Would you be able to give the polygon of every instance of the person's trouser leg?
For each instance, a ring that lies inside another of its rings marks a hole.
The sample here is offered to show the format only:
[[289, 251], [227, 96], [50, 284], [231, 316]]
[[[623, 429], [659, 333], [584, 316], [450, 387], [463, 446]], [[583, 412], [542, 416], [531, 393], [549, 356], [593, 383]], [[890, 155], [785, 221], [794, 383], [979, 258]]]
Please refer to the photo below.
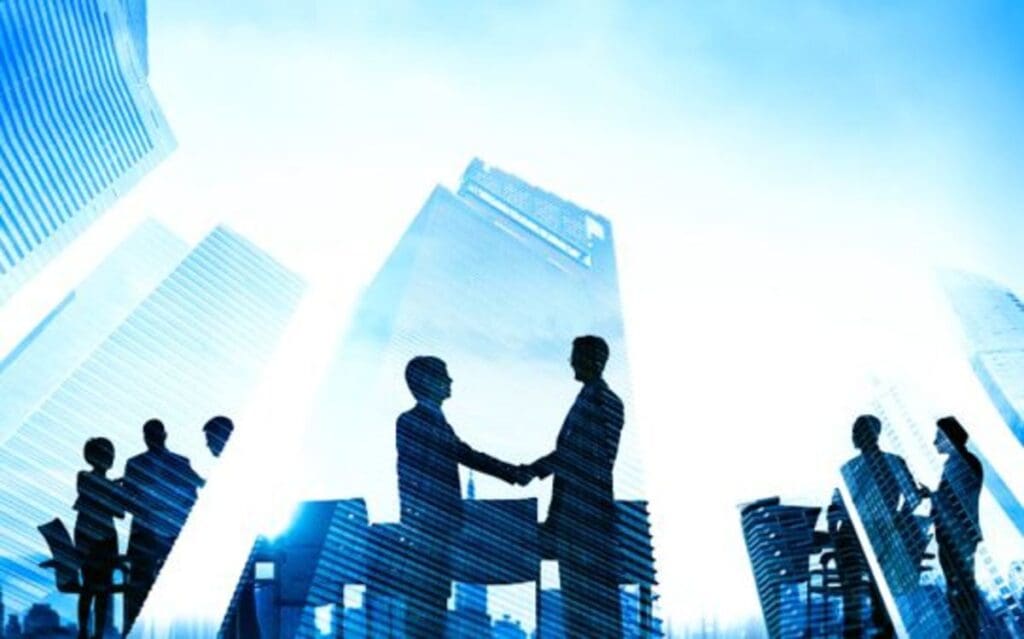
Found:
[[77, 607], [78, 625], [79, 623], [78, 636], [79, 639], [88, 639], [88, 634], [90, 627], [90, 618], [93, 596], [92, 592], [84, 588], [79, 595]]
[[843, 635], [844, 639], [859, 639], [865, 635], [863, 607], [865, 592], [864, 584], [862, 580], [862, 571], [855, 569], [844, 569], [840, 568], [839, 575], [842, 592]]
[[945, 535], [937, 535], [939, 564], [946, 578], [946, 596], [950, 612], [953, 618], [954, 637], [974, 637], [980, 633], [980, 600], [975, 578], [974, 557], [976, 544], [966, 544], [962, 547], [958, 547], [954, 540]]
[[445, 635], [445, 626], [447, 615], [447, 603], [451, 588], [451, 580], [449, 562], [449, 536], [429, 532], [417, 531], [410, 534], [412, 556], [410, 557], [415, 574], [407, 588], [405, 599], [405, 624], [406, 633], [410, 639], [442, 639]]
[[622, 636], [619, 591], [612, 563], [608, 553], [581, 545], [563, 542], [559, 555], [559, 579], [563, 600], [567, 639], [618, 639]]
[[877, 584], [872, 577], [869, 586], [872, 625], [875, 629], [875, 636], [881, 639], [888, 639], [895, 636], [895, 630], [886, 608]]
[[407, 636], [411, 639], [440, 639], [444, 637], [447, 608], [447, 597], [441, 597], [434, 592], [433, 596], [428, 595], [411, 595], [406, 598], [405, 627]]
[[133, 529], [130, 535], [127, 556], [129, 564], [127, 587], [124, 596], [124, 617], [125, 635], [132, 628], [155, 581], [161, 567], [171, 547], [171, 541], [145, 530]]

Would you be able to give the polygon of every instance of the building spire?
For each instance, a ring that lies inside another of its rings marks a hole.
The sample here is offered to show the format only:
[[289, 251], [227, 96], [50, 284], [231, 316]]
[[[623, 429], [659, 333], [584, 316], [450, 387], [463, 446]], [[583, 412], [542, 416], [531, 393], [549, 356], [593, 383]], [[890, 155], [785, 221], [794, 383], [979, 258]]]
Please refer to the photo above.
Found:
[[467, 499], [472, 500], [476, 500], [475, 486], [474, 475], [474, 471], [470, 470], [467, 486]]

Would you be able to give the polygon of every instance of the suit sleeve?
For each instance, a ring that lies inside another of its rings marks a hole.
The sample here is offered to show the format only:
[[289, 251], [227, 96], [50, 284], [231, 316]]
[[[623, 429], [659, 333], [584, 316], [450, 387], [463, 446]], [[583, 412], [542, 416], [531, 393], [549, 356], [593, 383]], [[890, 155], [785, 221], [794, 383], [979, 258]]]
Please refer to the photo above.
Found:
[[458, 459], [459, 463], [475, 470], [498, 478], [510, 483], [515, 483], [515, 467], [507, 463], [474, 449], [459, 438], [458, 443]]
[[197, 473], [191, 466], [190, 462], [187, 458], [183, 458], [183, 468], [182, 472], [184, 480], [186, 483], [196, 489], [205, 487], [206, 480]]
[[397, 420], [396, 429], [397, 470], [399, 482], [399, 495], [402, 521], [406, 523], [418, 522], [430, 512], [425, 502], [432, 487], [426, 473], [430, 460], [431, 451], [427, 442], [418, 426], [418, 421], [404, 414]]
[[905, 501], [905, 507], [912, 511], [917, 508], [921, 501], [921, 497], [916, 487], [914, 479], [905, 461], [901, 458], [897, 458], [896, 480]]
[[125, 465], [125, 471], [122, 480], [126, 511], [136, 514], [141, 510], [142, 495], [140, 493], [140, 474], [137, 462], [130, 458]]
[[542, 480], [553, 473], [558, 472], [560, 461], [557, 449], [556, 450], [537, 460], [531, 465], [536, 475]]
[[553, 473], [561, 475], [583, 478], [595, 475], [602, 476], [611, 473], [616, 459], [624, 420], [622, 403], [616, 396], [601, 398], [588, 406], [574, 407], [568, 419], [579, 422], [570, 441], [565, 442], [564, 446], [535, 461], [532, 466], [538, 476], [543, 478]]

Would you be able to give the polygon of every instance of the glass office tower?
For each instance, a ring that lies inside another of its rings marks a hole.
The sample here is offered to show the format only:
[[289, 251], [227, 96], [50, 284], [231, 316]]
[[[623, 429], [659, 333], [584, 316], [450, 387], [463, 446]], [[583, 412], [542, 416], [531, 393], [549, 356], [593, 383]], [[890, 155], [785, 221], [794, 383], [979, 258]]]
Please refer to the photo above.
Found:
[[[641, 462], [634, 443], [638, 427], [632, 409], [612, 228], [608, 220], [475, 159], [464, 173], [457, 192], [437, 186], [363, 294], [325, 381], [307, 440], [311, 444], [306, 456], [317, 498], [365, 497], [372, 521], [398, 521], [395, 433], [397, 415], [415, 405], [403, 378], [406, 363], [415, 355], [435, 355], [445, 360], [454, 382], [451, 400], [445, 403], [445, 414], [460, 437], [474, 447], [511, 462], [530, 462], [553, 450], [562, 421], [580, 389], [568, 361], [574, 336], [600, 334], [612, 351], [605, 375], [611, 388], [624, 400], [626, 417], [615, 470], [616, 497], [622, 499], [637, 498], [642, 492]], [[507, 587], [489, 593], [489, 612], [498, 619], [504, 611], [532, 625], [532, 588]], [[540, 496], [543, 517], [551, 481], [539, 482], [524, 490], [478, 474], [475, 485], [478, 499]]]
[[[48, 551], [36, 527], [58, 515], [70, 530], [75, 520], [76, 472], [87, 468], [82, 456], [83, 443], [90, 437], [103, 436], [113, 440], [117, 455], [110, 477], [121, 477], [125, 459], [143, 451], [142, 423], [156, 416], [167, 426], [169, 448], [189, 457], [201, 475], [214, 463], [200, 429], [212, 415], [235, 415], [257, 382], [304, 289], [301, 280], [242, 237], [225, 228], [217, 228], [193, 248], [154, 222], [147, 222], [126, 241], [74, 291], [0, 364], [0, 393], [3, 397], [0, 463], [5, 470], [0, 481], [0, 553], [5, 559], [0, 568], [8, 608], [23, 609], [43, 599], [53, 602], [68, 619], [75, 598], [55, 595], [54, 574], [37, 567]], [[122, 522], [120, 536], [123, 550], [128, 531]]]
[[88, 0], [73, 3], [30, 0], [11, 0], [0, 3], [0, 303], [169, 153], [176, 144], [147, 81], [146, 9], [144, 0]]
[[[946, 458], [935, 449], [936, 424], [921, 417], [931, 412], [909, 400], [898, 388], [878, 383], [874, 413], [881, 421], [880, 449], [904, 460], [908, 473], [899, 470], [900, 463], [890, 456], [888, 463], [871, 463], [858, 454], [843, 466], [841, 489], [874, 574], [892, 619], [901, 635], [913, 638], [945, 636], [966, 614], [950, 600], [950, 570], [937, 558], [942, 549], [937, 543], [932, 505]], [[1012, 587], [1013, 568], [1024, 556], [1024, 530], [1018, 498], [1006, 488], [1004, 478], [1020, 469], [996, 467], [972, 438], [967, 445], [983, 466], [984, 483], [981, 489], [978, 524], [982, 540], [971, 554], [974, 562], [973, 577], [977, 584], [977, 609], [982, 637], [1024, 637], [1024, 601], [1019, 590]], [[965, 510], [968, 498], [964, 490], [954, 485], [955, 498]], [[969, 545], [971, 540], [956, 540], [962, 549]], [[930, 488], [931, 496], [925, 498], [922, 486]]]
[[962, 326], [973, 369], [994, 404], [1016, 437], [1024, 444], [1024, 303], [1010, 290], [984, 277], [963, 273], [946, 273], [942, 279], [947, 295]]

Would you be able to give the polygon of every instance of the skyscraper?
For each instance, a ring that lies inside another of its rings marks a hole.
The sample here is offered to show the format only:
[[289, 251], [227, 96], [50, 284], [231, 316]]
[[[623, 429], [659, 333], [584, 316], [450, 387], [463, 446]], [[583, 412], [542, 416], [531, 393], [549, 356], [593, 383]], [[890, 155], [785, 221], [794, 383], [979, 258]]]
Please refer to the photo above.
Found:
[[88, 0], [73, 3], [15, 0], [0, 3], [0, 303], [174, 149], [173, 137], [148, 84], [145, 0]]
[[[635, 442], [639, 426], [633, 415], [612, 228], [609, 220], [529, 184], [519, 178], [475, 160], [466, 169], [456, 192], [440, 186], [434, 189], [360, 299], [323, 386], [307, 438], [309, 467], [327, 497], [339, 494], [365, 495], [374, 520], [398, 520], [394, 427], [397, 416], [413, 404], [402, 375], [406, 364], [414, 355], [437, 355], [446, 361], [454, 383], [453, 397], [445, 405], [445, 413], [460, 437], [478, 449], [513, 462], [530, 462], [552, 449], [564, 417], [579, 389], [568, 362], [573, 338], [589, 333], [604, 337], [612, 351], [604, 377], [625, 402], [626, 420], [615, 470], [616, 496], [627, 499], [642, 497], [642, 468]], [[476, 489], [488, 498], [523, 497], [523, 491], [478, 474]], [[530, 619], [530, 603], [517, 600], [493, 611]], [[547, 496], [551, 481], [534, 483], [526, 493]]]
[[817, 553], [814, 532], [815, 524], [821, 512], [821, 508], [785, 505], [777, 497], [746, 504], [741, 511], [741, 524], [769, 637], [773, 639], [800, 636], [811, 627], [807, 615], [806, 599], [811, 556]]
[[973, 369], [994, 404], [1009, 427], [1024, 445], [1024, 303], [1010, 290], [986, 278], [971, 274], [954, 272], [943, 274], [942, 283], [962, 326]]
[[[214, 414], [236, 414], [259, 378], [304, 289], [300, 279], [243, 238], [226, 228], [215, 229], [193, 249], [151, 222], [140, 229], [74, 292], [0, 366], [0, 392], [10, 399], [3, 408], [5, 430], [0, 438], [0, 463], [6, 469], [0, 481], [0, 552], [13, 560], [17, 569], [2, 575], [11, 604], [20, 609], [54, 592], [53, 576], [36, 566], [46, 549], [35, 527], [59, 515], [69, 526], [74, 522], [75, 473], [85, 467], [81, 450], [86, 438], [101, 435], [113, 440], [118, 455], [111, 475], [117, 477], [126, 458], [144, 449], [141, 427], [148, 418], [159, 417], [167, 426], [171, 448], [190, 457], [200, 470], [213, 463], [203, 444], [202, 425]], [[62, 597], [61, 605], [73, 603]]]
[[334, 630], [341, 631], [345, 623], [345, 612], [343, 606], [344, 587], [348, 584], [362, 583], [365, 578], [369, 549], [367, 545], [368, 523], [365, 503], [359, 499], [303, 502], [291, 527], [275, 539], [260, 538], [256, 541], [241, 574], [233, 596], [220, 628], [220, 635], [227, 639], [291, 638], [309, 637], [316, 635], [316, 611], [318, 607], [339, 604], [329, 620]]

